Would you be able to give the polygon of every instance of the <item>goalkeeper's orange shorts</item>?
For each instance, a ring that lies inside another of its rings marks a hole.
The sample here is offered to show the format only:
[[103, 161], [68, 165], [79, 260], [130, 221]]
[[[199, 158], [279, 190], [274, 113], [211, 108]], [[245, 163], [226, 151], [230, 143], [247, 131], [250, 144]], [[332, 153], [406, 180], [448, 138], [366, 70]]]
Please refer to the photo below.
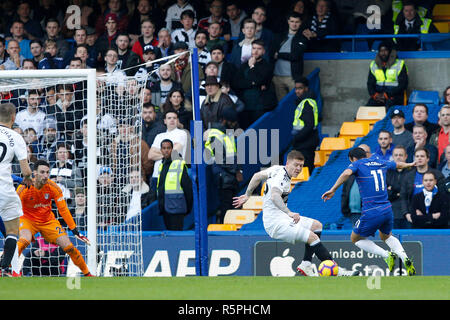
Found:
[[43, 223], [41, 222], [37, 222], [21, 217], [20, 222], [19, 232], [24, 229], [28, 229], [31, 233], [33, 237], [34, 242], [34, 235], [39, 232], [44, 238], [48, 243], [56, 244], [56, 239], [63, 235], [67, 235], [64, 229], [61, 225], [56, 219], [48, 221]]

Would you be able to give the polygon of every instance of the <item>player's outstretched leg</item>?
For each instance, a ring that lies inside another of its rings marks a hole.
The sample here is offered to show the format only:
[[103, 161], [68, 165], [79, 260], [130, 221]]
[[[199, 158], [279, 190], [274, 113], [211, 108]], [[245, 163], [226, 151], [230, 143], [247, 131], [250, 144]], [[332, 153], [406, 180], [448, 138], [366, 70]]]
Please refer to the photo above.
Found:
[[57, 239], [57, 245], [59, 245], [63, 250], [63, 251], [69, 255], [71, 259], [74, 263], [81, 271], [84, 275], [85, 276], [92, 276], [88, 268], [86, 263], [79, 250], [72, 244], [67, 236], [62, 236]]
[[13, 276], [12, 272], [10, 269], [11, 260], [12, 260], [15, 252], [17, 243], [19, 226], [19, 218], [15, 218], [8, 221], [3, 221], [5, 226], [6, 234], [3, 251], [4, 250], [1, 262], [0, 261], [1, 267], [1, 276]]
[[[388, 245], [392, 252], [400, 258], [404, 264], [406, 268], [407, 272], [409, 276], [415, 275], [416, 271], [411, 259], [409, 258], [408, 257], [403, 247], [398, 239], [391, 234], [393, 233], [387, 234], [385, 234], [380, 231], [380, 238]], [[391, 269], [390, 267], [390, 271], [392, 271]], [[393, 270], [393, 265], [392, 268]]]
[[[298, 272], [305, 276], [318, 276], [318, 275], [315, 270], [312, 263], [312, 258], [314, 254], [314, 251], [310, 244], [306, 242], [305, 244], [305, 248], [304, 257], [301, 263], [297, 268]], [[315, 220], [314, 220], [311, 227], [311, 232], [312, 232], [317, 235], [317, 236], [320, 240], [322, 229], [322, 225], [319, 221]]]

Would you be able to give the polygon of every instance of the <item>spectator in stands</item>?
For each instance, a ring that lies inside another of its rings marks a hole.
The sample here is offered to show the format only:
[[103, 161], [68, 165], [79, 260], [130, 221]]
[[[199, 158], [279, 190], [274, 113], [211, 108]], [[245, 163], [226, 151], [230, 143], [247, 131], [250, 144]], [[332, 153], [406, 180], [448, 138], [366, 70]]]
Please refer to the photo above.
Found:
[[423, 228], [433, 229], [448, 228], [448, 218], [450, 209], [448, 195], [446, 191], [438, 190], [437, 183], [437, 178], [433, 172], [426, 172], [423, 176], [423, 191], [413, 195], [411, 209], [412, 209], [411, 218], [413, 227], [422, 229]]
[[136, 40], [132, 46], [132, 51], [138, 55], [142, 61], [143, 59], [144, 48], [151, 46], [153, 47], [155, 52], [156, 58], [160, 58], [161, 54], [158, 45], [158, 40], [154, 37], [155, 27], [152, 21], [147, 19], [141, 22], [141, 34]]
[[207, 31], [200, 29], [196, 31], [195, 38], [195, 46], [198, 50], [198, 60], [200, 65], [203, 69], [204, 70], [206, 65], [211, 59], [210, 51], [206, 48], [206, 45], [208, 41], [208, 35]]
[[37, 69], [37, 65], [35, 64], [34, 60], [30, 59], [24, 59], [23, 61], [21, 70], [35, 70]]
[[69, 192], [69, 197], [66, 199], [72, 199], [76, 196], [74, 192], [76, 187], [82, 187], [83, 183], [81, 171], [80, 169], [76, 168], [74, 161], [70, 159], [71, 157], [70, 152], [71, 148], [69, 144], [59, 142], [56, 147], [56, 160], [54, 164], [50, 170], [50, 177], [53, 181], [62, 186]]
[[36, 65], [44, 58], [44, 48], [42, 42], [39, 40], [32, 40], [30, 43], [30, 50], [33, 57], [32, 58]]
[[419, 148], [415, 150], [414, 159], [416, 166], [409, 170], [405, 176], [402, 183], [400, 195], [401, 200], [402, 214], [410, 224], [413, 222], [411, 217], [414, 212], [412, 205], [412, 199], [414, 195], [423, 191], [423, 175], [427, 172], [433, 172], [437, 181], [437, 186], [439, 191], [443, 191], [447, 190], [444, 177], [439, 170], [432, 168], [428, 165], [430, 158], [428, 149], [423, 148]]
[[132, 169], [129, 176], [129, 183], [121, 189], [121, 192], [119, 196], [121, 199], [120, 204], [125, 205], [125, 207], [120, 210], [122, 214], [121, 220], [124, 221], [128, 220], [140, 214], [142, 209], [143, 209], [150, 205], [156, 198], [156, 192], [151, 191], [149, 185], [145, 182], [140, 173], [138, 169]]
[[[405, 1], [403, 4], [402, 14], [400, 14], [394, 24], [394, 34], [419, 34], [436, 33], [438, 32], [436, 28], [432, 23], [432, 19], [424, 18], [420, 17], [417, 12], [417, 8], [416, 4], [412, 1]], [[393, 38], [396, 43], [399, 51], [412, 51], [421, 50], [420, 39], [412, 37], [414, 38]]]
[[273, 56], [275, 63], [273, 82], [278, 101], [279, 101], [291, 91], [295, 86], [295, 80], [300, 78], [303, 74], [303, 55], [306, 48], [307, 39], [301, 34], [302, 17], [297, 12], [292, 12], [287, 16], [288, 31], [275, 38], [272, 46], [275, 52]]
[[225, 108], [234, 108], [234, 104], [230, 97], [226, 94], [222, 93], [220, 88], [220, 84], [217, 80], [217, 78], [212, 76], [207, 76], [205, 83], [205, 88], [207, 95], [204, 101], [201, 106], [200, 112], [203, 123], [204, 128], [210, 128], [214, 123], [219, 121], [221, 114]]
[[[88, 34], [86, 28], [81, 28], [75, 30], [73, 38], [74, 40], [68, 50], [64, 57], [65, 63], [69, 64], [70, 59], [74, 57], [77, 49], [79, 45], [86, 45], [88, 53], [87, 65], [94, 68], [96, 66], [98, 53], [95, 47], [95, 42], [88, 45]], [[93, 30], [92, 28], [89, 29]]]
[[128, 17], [126, 12], [126, 8], [122, 8], [122, 2], [119, 0], [108, 0], [108, 9], [106, 9], [104, 15], [99, 16], [96, 22], [95, 26], [96, 32], [98, 36], [102, 35], [105, 31], [105, 22], [108, 21], [108, 17], [112, 15], [115, 17], [117, 24], [117, 29], [121, 32], [126, 32], [128, 27]]
[[17, 20], [23, 22], [25, 32], [24, 33], [25, 37], [29, 39], [29, 40], [40, 39], [44, 36], [40, 23], [36, 20], [31, 17], [31, 9], [30, 5], [28, 1], [21, 1], [18, 6], [16, 11], [17, 15]]
[[234, 104], [236, 112], [240, 113], [245, 109], [245, 105], [242, 100], [240, 100], [238, 96], [232, 90], [229, 82], [221, 80], [220, 82], [222, 94], [226, 94], [230, 97]]
[[[119, 119], [118, 134], [113, 140], [111, 144], [112, 169], [115, 174], [115, 182], [122, 186], [122, 187], [127, 184], [127, 177], [130, 173], [130, 168], [140, 165], [143, 176], [146, 177], [150, 174], [153, 169], [153, 162], [148, 157], [149, 151], [149, 147], [145, 141], [135, 133], [134, 123], [132, 126], [130, 119], [124, 118], [123, 119]], [[139, 143], [140, 145], [140, 159], [137, 155], [139, 154]]]
[[233, 197], [237, 195], [239, 182], [243, 180], [241, 169], [237, 162], [235, 135], [228, 130], [234, 131], [238, 126], [238, 114], [233, 107], [225, 107], [219, 116], [217, 122], [213, 123], [211, 127], [205, 134], [207, 136], [205, 144], [205, 162], [212, 166], [212, 172], [214, 179], [214, 183], [218, 189], [220, 203], [219, 208], [216, 214], [216, 223], [223, 223], [226, 211], [233, 208]]
[[185, 129], [190, 131], [190, 121], [193, 119], [192, 112], [187, 110], [185, 107], [185, 98], [182, 89], [176, 89], [170, 91], [167, 98], [165, 102], [162, 106], [162, 112], [165, 113], [170, 110], [175, 111], [178, 115], [179, 122], [178, 120], [179, 125], [178, 125], [180, 129]]
[[361, 216], [361, 204], [362, 206], [361, 199], [359, 189], [354, 175], [352, 175], [344, 182], [341, 197], [341, 212], [344, 217], [349, 218], [353, 226], [354, 226]]
[[179, 42], [183, 42], [187, 43], [190, 49], [195, 48], [195, 41], [196, 31], [193, 27], [194, 22], [195, 18], [195, 14], [193, 10], [186, 10], [181, 13], [181, 21], [182, 27], [174, 30], [171, 35], [172, 40], [174, 43]]
[[118, 50], [118, 60], [117, 64], [119, 68], [125, 72], [127, 76], [133, 76], [137, 71], [136, 66], [140, 64], [141, 62], [139, 55], [129, 49], [129, 35], [125, 33], [121, 33], [117, 36], [116, 43]]
[[213, 22], [218, 22], [220, 25], [220, 29], [221, 31], [220, 36], [224, 38], [226, 42], [229, 41], [231, 37], [231, 27], [229, 22], [224, 16], [224, 4], [222, 0], [214, 0], [210, 3], [209, 10], [211, 16], [200, 19], [198, 23], [198, 29], [209, 30], [209, 25]]
[[440, 128], [432, 134], [429, 141], [431, 145], [433, 145], [438, 148], [438, 165], [444, 157], [444, 151], [445, 147], [449, 144], [450, 138], [450, 105], [443, 105], [439, 112], [439, 122]]
[[230, 29], [231, 37], [236, 38], [238, 38], [241, 31], [241, 24], [243, 20], [247, 17], [245, 10], [241, 10], [241, 8], [237, 1], [228, 1], [226, 5], [226, 12], [230, 26]]
[[[401, 189], [405, 175], [409, 172], [409, 170], [403, 169], [396, 169], [394, 170], [387, 170], [386, 175], [386, 183], [388, 194], [388, 198], [392, 205], [392, 209], [394, 216], [394, 229], [407, 229], [411, 228], [411, 224], [406, 220], [402, 212], [400, 195]], [[398, 162], [406, 162], [407, 156], [407, 150], [403, 146], [399, 145], [394, 148], [392, 153], [393, 161]]]
[[110, 167], [105, 165], [99, 168], [97, 179], [97, 196], [98, 194], [96, 211], [97, 213], [97, 227], [106, 229], [109, 225], [114, 225], [120, 223], [120, 220], [118, 218], [120, 212], [118, 212], [119, 208], [118, 193], [120, 193], [115, 190], [118, 186], [114, 180], [114, 173]]
[[[80, 130], [76, 131], [75, 138], [74, 142], [71, 147], [71, 152], [74, 156], [75, 166], [80, 169], [82, 175], [83, 181], [83, 185], [86, 186], [87, 184], [87, 167], [88, 163], [87, 159], [88, 135], [87, 125], [87, 121], [80, 122]], [[100, 148], [97, 148], [97, 152], [101, 150]], [[110, 159], [107, 156], [106, 159]]]
[[20, 53], [20, 48], [19, 43], [15, 40], [9, 40], [7, 46], [7, 50], [8, 56], [5, 62], [1, 65], [0, 66], [0, 70], [17, 70], [21, 68], [23, 60], [25, 59]]
[[393, 145], [398, 146], [403, 146], [406, 150], [413, 145], [414, 145], [414, 141], [411, 132], [405, 129], [405, 116], [402, 110], [396, 108], [391, 114], [391, 123], [393, 127], [392, 137], [392, 141]]
[[[218, 65], [215, 61], [211, 61], [206, 64], [205, 69], [205, 77], [213, 77], [217, 78], [217, 81], [220, 82], [220, 78], [218, 75]], [[207, 96], [206, 88], [205, 87], [206, 79], [200, 82], [199, 91], [199, 102], [200, 106], [202, 105]]]
[[6, 62], [8, 55], [5, 49], [6, 49], [5, 40], [4, 38], [0, 36], [0, 67], [5, 62]]
[[40, 98], [40, 93], [36, 90], [29, 90], [27, 98], [27, 108], [17, 113], [15, 122], [19, 125], [22, 130], [25, 131], [25, 129], [32, 128], [34, 129], [39, 137], [43, 134], [43, 123], [46, 117], [45, 113], [39, 110]]
[[293, 135], [292, 148], [302, 153], [305, 159], [305, 167], [308, 167], [310, 175], [314, 169], [314, 160], [316, 147], [320, 144], [318, 129], [317, 129], [319, 122], [319, 110], [313, 93], [309, 88], [309, 80], [305, 77], [301, 77], [295, 81], [295, 93], [297, 98], [296, 103], [297, 107], [294, 114], [293, 121]]
[[[256, 22], [252, 19], [245, 19], [242, 24], [242, 32], [244, 35], [243, 41], [236, 41], [232, 49], [230, 58], [230, 62], [239, 68], [241, 64], [246, 63], [250, 59], [252, 52], [252, 43], [256, 38]], [[267, 47], [265, 51], [267, 54]]]
[[83, 69], [88, 68], [94, 68], [94, 67], [96, 64], [95, 60], [91, 59], [89, 59], [89, 48], [87, 44], [79, 44], [81, 45], [77, 45], [74, 57], [78, 57], [81, 59], [82, 63], [82, 67]]
[[[267, 53], [271, 52], [272, 48], [271, 47], [272, 42], [273, 44], [274, 35], [272, 31], [266, 27], [264, 25], [266, 21], [267, 17], [267, 11], [266, 7], [262, 6], [257, 6], [253, 11], [251, 17], [256, 23], [256, 31], [255, 35], [256, 39], [262, 40], [264, 42], [267, 49]], [[238, 40], [240, 41], [243, 37], [242, 33]]]
[[233, 79], [237, 71], [237, 67], [225, 59], [225, 52], [224, 52], [222, 47], [220, 46], [214, 46], [211, 50], [211, 61], [216, 62], [218, 65], [218, 79], [220, 79], [220, 81], [225, 81], [231, 85], [233, 85]]
[[10, 29], [11, 35], [12, 37], [9, 39], [7, 39], [6, 45], [8, 45], [9, 40], [16, 40], [19, 44], [20, 48], [20, 52], [24, 57], [25, 58], [32, 58], [32, 55], [30, 49], [30, 40], [26, 38], [25, 33], [24, 24], [22, 21], [18, 20], [13, 22]]
[[29, 145], [38, 140], [37, 134], [34, 128], [31, 127], [24, 130], [23, 131], [23, 137], [27, 145]]
[[443, 95], [443, 104], [450, 105], [450, 86], [449, 86], [444, 90]]
[[337, 35], [339, 32], [337, 19], [331, 11], [330, 3], [329, 0], [318, 0], [316, 3], [315, 12], [312, 17], [312, 18], [303, 31], [303, 35], [308, 39], [307, 51], [312, 52], [331, 52], [339, 50], [339, 43], [335, 40], [329, 39], [327, 40], [323, 38], [328, 35]]
[[95, 48], [99, 55], [96, 62], [101, 64], [103, 60], [108, 49], [115, 46], [118, 33], [118, 17], [114, 14], [108, 14], [105, 18], [104, 22], [105, 28], [105, 32], [99, 36], [95, 44]]
[[166, 57], [172, 55], [173, 53], [173, 47], [174, 45], [171, 40], [171, 36], [169, 30], [166, 28], [161, 28], [159, 32], [158, 33], [158, 38], [159, 42], [158, 46], [161, 51], [162, 57]]
[[74, 219], [77, 226], [78, 230], [83, 231], [87, 231], [87, 206], [86, 193], [84, 189], [85, 188], [79, 187], [74, 189], [76, 190], [74, 192], [75, 196], [75, 206], [76, 207], [72, 208], [71, 213]]
[[444, 157], [440, 163], [438, 167], [438, 168], [444, 176], [447, 182], [448, 179], [450, 181], [450, 157], [450, 144], [444, 148], [444, 154], [443, 152]]
[[57, 144], [62, 141], [59, 136], [57, 130], [57, 126], [55, 118], [46, 118], [43, 123], [43, 134], [39, 137], [38, 141], [33, 144], [33, 152], [37, 157], [39, 159], [44, 159], [49, 163], [51, 167], [55, 166], [56, 160], [56, 156]]
[[[186, 97], [190, 99], [191, 95], [191, 65], [189, 61], [189, 54], [184, 54], [177, 59], [174, 64], [174, 71], [173, 78], [176, 82], [180, 82], [182, 86], [183, 92], [185, 93]], [[186, 43], [182, 42], [178, 42], [174, 44], [174, 54], [177, 54], [188, 51], [188, 47]], [[199, 79], [204, 79], [204, 74], [203, 69], [199, 66], [198, 70], [199, 72]]]
[[121, 86], [125, 86], [126, 75], [124, 71], [120, 70], [120, 69], [117, 64], [118, 58], [118, 52], [116, 49], [112, 48], [106, 51], [105, 60], [106, 65], [105, 66], [105, 71], [108, 76], [107, 79], [107, 83], [109, 84], [113, 84]]
[[32, 244], [29, 251], [24, 253], [23, 270], [23, 275], [36, 277], [49, 276], [61, 276], [63, 272], [61, 271], [60, 267], [64, 265], [66, 254], [62, 248], [53, 244], [46, 243], [43, 237], [38, 236]]
[[438, 149], [433, 145], [427, 142], [427, 134], [426, 129], [423, 125], [417, 124], [413, 127], [413, 137], [414, 145], [407, 149], [408, 157], [408, 162], [414, 161], [413, 160], [414, 151], [420, 148], [428, 149], [429, 153], [429, 166], [432, 168], [437, 168]]
[[[166, 24], [166, 28], [171, 32], [177, 29], [182, 27], [182, 25], [180, 21], [181, 15], [182, 12], [186, 10], [192, 10], [195, 14], [195, 10], [194, 8], [191, 4], [190, 5], [188, 0], [177, 0], [175, 4], [171, 5], [167, 10], [166, 18], [165, 20]], [[196, 21], [194, 21], [195, 25]]]
[[408, 71], [406, 66], [404, 60], [398, 59], [396, 50], [392, 48], [391, 42], [384, 41], [380, 43], [376, 57], [370, 64], [367, 85], [370, 98], [366, 104], [370, 106], [385, 106], [387, 110], [394, 105], [404, 105], [404, 95], [408, 85]]
[[142, 110], [142, 139], [149, 145], [147, 146], [152, 146], [155, 138], [158, 134], [166, 131], [166, 127], [162, 123], [162, 122], [157, 119], [157, 115], [154, 104], [149, 103], [144, 103]]
[[426, 130], [427, 134], [427, 142], [428, 142], [434, 132], [435, 132], [440, 128], [438, 124], [429, 122], [428, 119], [428, 109], [427, 105], [422, 103], [418, 103], [413, 107], [413, 111], [412, 118], [413, 116], [413, 121], [405, 124], [405, 128], [410, 131], [413, 132], [413, 128], [416, 124], [420, 124], [424, 126]]
[[167, 128], [166, 132], [161, 133], [156, 136], [151, 147], [148, 155], [149, 159], [155, 161], [154, 168], [152, 177], [151, 188], [156, 191], [157, 179], [159, 175], [158, 170], [163, 158], [163, 154], [161, 152], [161, 142], [165, 139], [170, 139], [173, 143], [173, 158], [179, 158], [186, 159], [186, 153], [188, 141], [188, 137], [186, 131], [178, 128], [179, 124], [178, 117], [177, 113], [172, 110], [170, 110], [164, 114], [164, 123]]
[[252, 44], [252, 57], [245, 63], [241, 64], [235, 77], [233, 82], [237, 94], [245, 104], [245, 110], [241, 113], [242, 117], [240, 123], [243, 129], [247, 129], [250, 125], [266, 112], [274, 108], [277, 103], [275, 94], [271, 83], [273, 74], [273, 70], [270, 63], [263, 59], [265, 52], [264, 42], [261, 40], [255, 40]]
[[49, 39], [45, 41], [44, 46], [45, 48], [44, 59], [41, 60], [38, 65], [38, 69], [64, 69], [64, 59], [56, 55], [58, 50], [56, 40], [53, 40]]
[[158, 169], [157, 188], [157, 197], [159, 208], [159, 212], [163, 217], [165, 225], [167, 230], [183, 230], [184, 217], [191, 212], [193, 203], [193, 197], [192, 182], [188, 174], [186, 165], [184, 160], [173, 158], [172, 154], [174, 146], [173, 142], [169, 139], [163, 139], [160, 144], [160, 148], [163, 161]]
[[75, 57], [71, 59], [70, 58], [69, 65], [66, 67], [69, 69], [82, 69], [82, 62], [81, 58]]
[[61, 29], [60, 26], [59, 21], [54, 18], [52, 18], [47, 20], [46, 25], [45, 32], [46, 32], [43, 38], [42, 38], [44, 42], [47, 40], [54, 40], [56, 43], [57, 51], [56, 56], [63, 58], [64, 58], [69, 50], [69, 44], [60, 33]]
[[378, 148], [375, 150], [374, 155], [381, 159], [385, 160], [386, 161], [392, 161], [393, 159], [393, 150], [395, 146], [392, 142], [392, 136], [390, 132], [386, 130], [381, 130], [378, 135]]
[[221, 33], [222, 31], [220, 23], [216, 22], [211, 22], [208, 27], [208, 32], [209, 36], [206, 48], [207, 48], [209, 52], [213, 46], [219, 45], [223, 47], [225, 52], [228, 52], [228, 45], [226, 41], [221, 38]]
[[159, 71], [159, 75], [160, 81], [147, 83], [151, 91], [152, 96], [151, 100], [153, 104], [159, 108], [165, 103], [168, 95], [171, 90], [180, 89], [182, 88], [180, 83], [176, 82], [172, 80], [172, 68], [169, 64], [165, 64], [160, 66]]
[[145, 82], [156, 81], [159, 79], [156, 73], [160, 65], [160, 62], [152, 62], [156, 60], [157, 52], [159, 53], [159, 48], [151, 45], [144, 46], [143, 55], [143, 63], [147, 63], [140, 66], [134, 76], [138, 81], [143, 83]]
[[128, 32], [130, 35], [132, 45], [134, 44], [139, 36], [142, 35], [142, 22], [147, 20], [152, 22], [154, 28], [153, 32], [160, 30], [165, 24], [164, 21], [164, 17], [159, 9], [152, 1], [148, 0], [139, 0], [135, 9], [133, 13], [130, 17], [128, 28]]

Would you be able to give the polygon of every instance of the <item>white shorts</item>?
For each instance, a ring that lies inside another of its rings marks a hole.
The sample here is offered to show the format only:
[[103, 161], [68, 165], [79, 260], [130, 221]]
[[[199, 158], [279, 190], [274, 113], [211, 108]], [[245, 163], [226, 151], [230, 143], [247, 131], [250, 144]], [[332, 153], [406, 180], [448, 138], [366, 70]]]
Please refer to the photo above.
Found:
[[292, 219], [288, 217], [279, 219], [276, 223], [264, 224], [266, 231], [271, 238], [284, 241], [289, 243], [294, 244], [299, 242], [306, 243], [310, 235], [312, 226], [314, 219], [302, 216], [301, 217], [299, 222], [295, 224]]
[[0, 195], [0, 216], [4, 222], [13, 220], [13, 219], [21, 217], [23, 214], [21, 202], [19, 196], [14, 192], [15, 193], [6, 195], [4, 194]]

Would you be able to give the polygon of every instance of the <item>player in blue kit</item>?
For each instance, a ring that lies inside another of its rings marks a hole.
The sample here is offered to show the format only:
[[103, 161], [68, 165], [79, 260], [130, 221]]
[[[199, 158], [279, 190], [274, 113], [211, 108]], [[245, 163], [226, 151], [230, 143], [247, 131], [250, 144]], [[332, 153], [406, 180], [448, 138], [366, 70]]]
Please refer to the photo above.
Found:
[[[393, 221], [393, 215], [390, 201], [389, 203], [386, 182], [386, 172], [388, 169], [405, 168], [414, 167], [415, 163], [408, 163], [387, 161], [374, 157], [367, 158], [366, 151], [358, 147], [349, 151], [349, 159], [351, 163], [347, 169], [341, 174], [331, 189], [322, 195], [322, 199], [326, 201], [332, 198], [339, 187], [354, 173], [358, 185], [362, 201], [362, 207], [361, 218], [356, 222], [351, 235], [352, 242], [358, 247], [363, 250], [376, 255], [382, 256], [388, 265], [389, 271], [393, 270], [397, 255], [402, 260], [405, 265], [408, 275], [415, 275], [415, 269], [411, 260], [407, 256], [399, 240], [392, 235]], [[376, 230], [379, 230], [380, 237], [390, 248], [391, 252], [383, 249], [367, 238], [375, 235]]]

